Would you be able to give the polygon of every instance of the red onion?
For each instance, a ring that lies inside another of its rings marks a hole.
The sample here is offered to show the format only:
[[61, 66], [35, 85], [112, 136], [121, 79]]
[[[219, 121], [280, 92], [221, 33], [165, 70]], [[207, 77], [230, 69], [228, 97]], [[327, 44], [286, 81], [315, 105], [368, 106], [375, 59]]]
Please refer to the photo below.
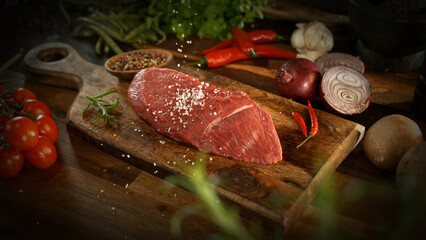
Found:
[[368, 108], [371, 98], [371, 90], [369, 81], [359, 72], [344, 66], [336, 66], [331, 68], [324, 74], [320, 84], [320, 96], [323, 104], [331, 110], [341, 115], [347, 115], [345, 116], [360, 114]]
[[352, 55], [344, 53], [334, 52], [323, 55], [315, 60], [315, 63], [319, 69], [320, 69], [322, 74], [323, 74], [330, 68], [334, 66], [346, 66], [351, 68], [363, 74], [365, 69], [364, 64], [360, 59]]
[[283, 96], [292, 99], [296, 101], [305, 102], [308, 100], [312, 100], [316, 95], [318, 83], [320, 76], [321, 76], [320, 71], [316, 65], [311, 61], [307, 59], [301, 58], [293, 58], [285, 62], [278, 70], [276, 76], [276, 85], [279, 93]]

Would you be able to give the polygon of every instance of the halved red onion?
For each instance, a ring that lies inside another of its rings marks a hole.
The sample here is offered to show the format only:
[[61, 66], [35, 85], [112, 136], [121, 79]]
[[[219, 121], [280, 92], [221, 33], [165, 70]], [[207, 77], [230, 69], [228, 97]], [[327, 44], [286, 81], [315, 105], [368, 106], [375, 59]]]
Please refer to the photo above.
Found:
[[317, 65], [323, 75], [329, 68], [330, 68], [334, 66], [346, 66], [351, 68], [363, 74], [365, 70], [365, 68], [364, 64], [359, 58], [349, 54], [337, 52], [332, 52], [334, 53], [328, 53], [316, 59], [314, 63]]
[[324, 74], [320, 84], [320, 94], [323, 104], [331, 110], [338, 114], [347, 116], [359, 114], [363, 112], [368, 108], [371, 98], [371, 89], [369, 81], [359, 72], [344, 66], [336, 66], [331, 68]]

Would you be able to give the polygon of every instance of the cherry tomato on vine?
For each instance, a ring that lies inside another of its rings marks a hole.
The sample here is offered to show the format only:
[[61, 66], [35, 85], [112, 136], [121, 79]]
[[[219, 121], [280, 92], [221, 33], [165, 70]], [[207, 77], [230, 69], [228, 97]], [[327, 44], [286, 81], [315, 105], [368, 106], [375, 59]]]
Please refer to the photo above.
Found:
[[55, 145], [52, 142], [47, 136], [41, 135], [40, 135], [39, 139], [35, 147], [29, 150], [23, 151], [25, 159], [33, 165], [38, 168], [44, 169], [48, 168], [53, 165], [56, 161], [57, 157], [57, 153]]
[[2, 95], [8, 92], [8, 90], [5, 86], [1, 85], [0, 85], [0, 95], [3, 99], [4, 96]]
[[6, 123], [4, 130], [4, 136], [9, 145], [14, 148], [18, 150], [28, 150], [32, 148], [37, 144], [39, 137], [39, 131], [36, 124], [30, 119], [26, 117], [22, 116], [17, 116]]
[[[38, 128], [39, 132], [40, 135], [44, 135], [48, 137], [54, 143], [57, 141], [58, 137], [58, 129], [56, 124], [54, 120], [50, 117], [46, 115], [38, 115], [34, 121]], [[0, 126], [1, 128], [1, 124]]]
[[4, 127], [5, 128], [7, 122], [10, 120], [9, 117], [8, 117], [4, 115], [0, 116], [0, 133], [1, 135], [4, 131]]
[[42, 114], [52, 117], [52, 113], [49, 107], [44, 103], [42, 101], [30, 99], [31, 100], [26, 101], [22, 109], [22, 112], [25, 112], [33, 115]]
[[5, 150], [0, 150], [0, 177], [6, 178], [10, 178], [15, 176], [22, 170], [24, 163], [24, 156], [22, 152], [15, 149], [3, 149]]
[[16, 103], [21, 104], [22, 104], [28, 100], [33, 99], [37, 99], [36, 95], [30, 90], [25, 88], [19, 88], [13, 93], [12, 98]]

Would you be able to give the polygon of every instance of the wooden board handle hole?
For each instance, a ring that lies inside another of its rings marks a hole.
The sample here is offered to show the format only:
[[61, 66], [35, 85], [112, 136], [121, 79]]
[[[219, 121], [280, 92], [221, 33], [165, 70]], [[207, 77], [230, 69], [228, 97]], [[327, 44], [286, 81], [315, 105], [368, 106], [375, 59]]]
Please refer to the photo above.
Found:
[[40, 51], [37, 55], [37, 59], [38, 59], [43, 62], [55, 62], [61, 60], [65, 58], [69, 55], [69, 52], [64, 48], [50, 48]]

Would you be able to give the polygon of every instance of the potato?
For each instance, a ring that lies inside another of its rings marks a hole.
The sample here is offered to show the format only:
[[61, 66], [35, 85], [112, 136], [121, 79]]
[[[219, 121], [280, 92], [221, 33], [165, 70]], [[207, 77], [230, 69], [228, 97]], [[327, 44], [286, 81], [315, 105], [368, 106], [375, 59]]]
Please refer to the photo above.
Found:
[[404, 154], [399, 163], [397, 167], [396, 176], [396, 182], [399, 189], [403, 189], [412, 191], [421, 190], [421, 188], [425, 188], [426, 178], [426, 142], [423, 142], [412, 147]]
[[384, 170], [395, 171], [398, 164], [401, 158], [407, 150], [413, 146], [418, 144], [423, 141], [423, 136], [419, 127], [414, 121], [404, 116], [397, 114], [384, 117], [372, 125], [367, 131], [364, 139], [363, 146], [364, 152], [374, 165]]

